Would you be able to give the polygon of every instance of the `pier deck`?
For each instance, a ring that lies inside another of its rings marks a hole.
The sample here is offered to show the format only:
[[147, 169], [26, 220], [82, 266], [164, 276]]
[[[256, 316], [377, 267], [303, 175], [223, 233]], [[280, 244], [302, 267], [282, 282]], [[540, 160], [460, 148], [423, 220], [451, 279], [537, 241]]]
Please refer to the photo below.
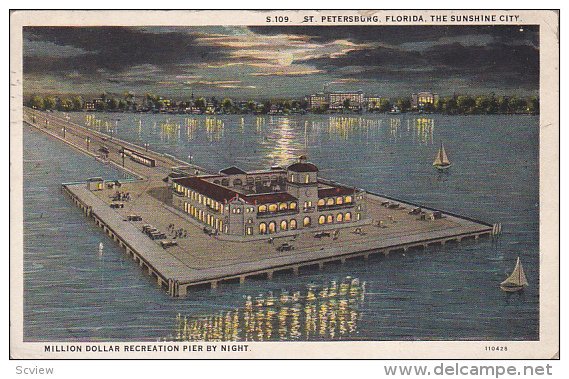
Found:
[[[183, 296], [191, 286], [206, 284], [216, 287], [219, 282], [234, 280], [244, 281], [247, 276], [265, 275], [270, 278], [275, 271], [290, 270], [297, 273], [300, 267], [311, 266], [322, 266], [326, 263], [360, 257], [366, 259], [372, 254], [380, 253], [386, 255], [394, 251], [445, 243], [449, 241], [459, 241], [465, 238], [491, 235], [491, 226], [446, 214], [442, 219], [426, 221], [408, 213], [414, 207], [401, 202], [402, 209], [392, 209], [381, 206], [386, 199], [376, 195], [368, 195], [369, 207], [372, 220], [384, 220], [384, 227], [377, 226], [375, 222], [361, 227], [362, 234], [354, 234], [354, 228], [342, 228], [336, 240], [330, 237], [316, 238], [310, 229], [299, 230], [298, 235], [281, 237], [277, 234], [273, 235], [274, 244], [268, 243], [268, 236], [261, 240], [243, 242], [226, 240], [204, 234], [201, 226], [177, 210], [170, 207], [156, 196], [157, 188], [148, 188], [145, 182], [123, 183], [120, 190], [130, 192], [132, 200], [124, 203], [125, 207], [121, 209], [110, 209], [111, 197], [116, 190], [112, 189], [92, 192], [83, 184], [64, 185], [65, 189], [77, 203], [100, 226], [127, 251], [129, 255], [157, 279], [160, 286], [172, 282], [168, 290], [173, 296]], [[178, 245], [165, 249], [160, 246], [158, 241], [153, 241], [142, 232], [142, 226], [148, 223], [166, 233], [170, 224], [187, 231], [187, 238], [177, 239]], [[286, 241], [295, 247], [292, 251], [277, 251], [277, 247]], [[142, 221], [126, 221], [129, 214], [136, 214], [142, 216]]]
[[[186, 295], [190, 287], [200, 285], [215, 287], [226, 281], [244, 281], [247, 277], [262, 275], [270, 279], [276, 271], [290, 270], [297, 274], [300, 267], [312, 266], [322, 268], [326, 263], [356, 258], [366, 259], [376, 253], [387, 255], [395, 251], [405, 251], [411, 248], [424, 248], [431, 245], [492, 235], [492, 225], [443, 212], [443, 218], [434, 220], [420, 220], [417, 215], [408, 214], [415, 205], [397, 201], [403, 207], [399, 209], [386, 208], [381, 203], [394, 200], [368, 193], [368, 210], [371, 223], [361, 226], [361, 234], [354, 233], [354, 227], [342, 227], [337, 239], [314, 237], [315, 230], [301, 229], [283, 236], [273, 233], [274, 244], [268, 243], [268, 237], [251, 241], [237, 241], [203, 234], [203, 227], [180, 211], [171, 207], [168, 200], [172, 195], [163, 180], [172, 166], [189, 164], [150, 150], [147, 154], [157, 160], [156, 167], [148, 167], [126, 160], [124, 169], [136, 174], [141, 180], [122, 183], [120, 188], [90, 191], [84, 183], [63, 185], [63, 189], [83, 211], [117, 243], [173, 297]], [[127, 142], [114, 139], [110, 140], [100, 133], [41, 112], [25, 110], [26, 122], [35, 116], [36, 123], [31, 125], [71, 145], [87, 154], [94, 155], [94, 148], [85, 146], [85, 137], [91, 137], [91, 144], [106, 143], [112, 151], [108, 159], [122, 169], [122, 158], [114, 151]], [[178, 245], [165, 249], [142, 232], [142, 224], [150, 224], [164, 232], [168, 232], [168, 225], [172, 224], [187, 231], [187, 238], [176, 239]], [[122, 209], [111, 209], [112, 196], [117, 190], [130, 193], [131, 201], [125, 201]], [[286, 242], [294, 246], [294, 250], [278, 252], [276, 247]], [[142, 221], [126, 221], [129, 214], [136, 214], [142, 216]], [[64, 124], [67, 130], [64, 138], [59, 131]], [[45, 119], [49, 120], [47, 126], [40, 123]], [[383, 227], [376, 225], [381, 219]], [[136, 145], [128, 145], [141, 150]], [[332, 225], [331, 230], [339, 227]]]

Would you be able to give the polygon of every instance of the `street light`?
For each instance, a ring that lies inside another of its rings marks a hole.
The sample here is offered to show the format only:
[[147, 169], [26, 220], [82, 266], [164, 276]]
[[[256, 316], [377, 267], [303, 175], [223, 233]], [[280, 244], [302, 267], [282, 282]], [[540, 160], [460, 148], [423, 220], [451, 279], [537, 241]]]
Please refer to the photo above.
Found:
[[91, 140], [90, 137], [86, 137], [87, 149], [88, 151], [90, 148], [90, 144]]
[[193, 155], [192, 157], [192, 155], [188, 155], [189, 163], [192, 164]]
[[64, 140], [66, 137], [66, 128], [64, 125], [62, 129], [63, 135]]

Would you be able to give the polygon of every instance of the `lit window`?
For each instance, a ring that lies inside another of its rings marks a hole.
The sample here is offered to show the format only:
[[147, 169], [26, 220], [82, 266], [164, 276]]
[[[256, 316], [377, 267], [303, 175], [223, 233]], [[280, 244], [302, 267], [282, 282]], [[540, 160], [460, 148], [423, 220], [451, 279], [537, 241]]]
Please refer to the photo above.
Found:
[[291, 219], [289, 225], [290, 225], [290, 229], [293, 230], [297, 229], [297, 221], [295, 219]]
[[309, 183], [310, 178], [308, 173], [307, 175], [306, 173], [305, 178], [305, 183]]
[[305, 217], [303, 221], [303, 225], [306, 227], [311, 225], [311, 218], [307, 216], [308, 217]]
[[267, 206], [265, 205], [260, 205], [258, 208], [258, 212], [261, 213], [266, 212], [267, 210]]
[[268, 208], [270, 212], [276, 212], [278, 208], [277, 204], [270, 204]]
[[332, 198], [328, 198], [326, 202], [327, 207], [328, 206], [330, 206], [334, 205], [334, 199]]
[[345, 197], [345, 203], [351, 203], [352, 201], [352, 196], [349, 196], [349, 195]]
[[291, 202], [289, 205], [289, 209], [293, 210], [297, 208], [297, 203], [295, 202]]
[[356, 215], [356, 219], [358, 222], [361, 218], [361, 215], [362, 214], [358, 213]]
[[351, 221], [351, 213], [349, 212], [347, 212], [344, 217], [344, 220], [347, 222]]
[[318, 219], [320, 225], [325, 224], [326, 220], [325, 216], [323, 215], [319, 217], [319, 221]]
[[271, 221], [268, 226], [268, 230], [270, 234], [275, 233], [276, 231], [276, 223], [273, 221]]
[[283, 203], [285, 202], [279, 204], [279, 210], [287, 210], [288, 208], [288, 207], [287, 203]]
[[343, 198], [340, 196], [336, 198], [336, 204], [339, 205], [343, 204]]
[[325, 199], [319, 199], [318, 202], [318, 206], [324, 206], [325, 204]]
[[343, 220], [343, 215], [344, 214], [341, 213], [337, 214], [336, 221], [338, 222], [342, 222]]
[[333, 215], [328, 215], [327, 218], [327, 223], [333, 223], [334, 221], [334, 219]]
[[266, 234], [267, 232], [267, 227], [266, 223], [262, 222], [261, 224], [260, 222], [259, 229], [259, 233], [262, 234]]
[[288, 228], [288, 224], [286, 220], [282, 220], [280, 224], [280, 230], [282, 231], [286, 231]]

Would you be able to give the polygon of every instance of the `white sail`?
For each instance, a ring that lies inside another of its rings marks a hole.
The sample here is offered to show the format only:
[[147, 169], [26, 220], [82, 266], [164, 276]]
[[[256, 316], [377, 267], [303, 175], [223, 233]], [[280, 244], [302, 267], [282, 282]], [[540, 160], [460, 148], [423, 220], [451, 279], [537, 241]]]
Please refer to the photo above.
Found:
[[518, 286], [516, 287], [528, 286], [529, 284], [527, 280], [521, 263], [519, 257], [518, 257], [516, 265], [511, 275], [505, 280], [500, 284], [503, 286]]
[[437, 154], [433, 163], [434, 166], [445, 166], [450, 165], [450, 162], [447, 155], [443, 145], [441, 142], [441, 146]]

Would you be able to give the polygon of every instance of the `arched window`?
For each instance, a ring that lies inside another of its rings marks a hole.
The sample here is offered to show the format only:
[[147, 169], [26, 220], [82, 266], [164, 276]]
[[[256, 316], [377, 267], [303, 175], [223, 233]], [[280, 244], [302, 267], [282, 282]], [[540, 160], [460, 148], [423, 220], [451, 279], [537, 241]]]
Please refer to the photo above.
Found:
[[278, 204], [270, 204], [268, 207], [269, 211], [272, 212], [276, 212], [278, 208], [277, 205]]
[[262, 234], [266, 234], [267, 232], [267, 227], [266, 223], [263, 222], [259, 224], [259, 233]]
[[293, 230], [297, 229], [297, 221], [295, 219], [291, 219], [289, 225], [291, 230]]
[[324, 206], [325, 204], [325, 199], [319, 199], [317, 204], [319, 205], [317, 206]]
[[326, 202], [327, 207], [328, 206], [330, 206], [334, 205], [334, 198], [328, 198]]
[[343, 204], [343, 198], [340, 196], [336, 198], [336, 204], [339, 205]]
[[331, 214], [327, 216], [327, 223], [333, 223], [334, 221], [334, 216]]
[[310, 179], [310, 178], [309, 174], [306, 174], [305, 177], [305, 183], [309, 183]]
[[323, 215], [320, 216], [318, 221], [320, 225], [325, 224], [326, 220], [325, 216]]
[[289, 209], [293, 210], [297, 208], [297, 203], [295, 202], [291, 202], [289, 205]]
[[226, 186], [230, 185], [229, 184], [229, 179], [222, 179], [221, 184], [221, 185]]
[[283, 202], [281, 203], [279, 203], [279, 210], [287, 210], [288, 208], [288, 207], [287, 203]]
[[288, 228], [288, 224], [286, 220], [282, 220], [280, 224], [280, 230], [282, 231], [286, 231]]
[[345, 203], [351, 203], [352, 201], [352, 196], [349, 195], [345, 197]]
[[220, 181], [218, 180], [214, 180], [213, 183], [216, 184], [220, 184]]
[[347, 212], [344, 217], [344, 220], [347, 222], [351, 221], [351, 213], [349, 212]]
[[235, 179], [233, 182], [233, 186], [241, 186], [242, 184], [242, 180], [240, 179]]
[[336, 217], [336, 221], [338, 222], [342, 222], [343, 220], [343, 215], [342, 213], [338, 213]]
[[303, 219], [303, 223], [304, 227], [307, 227], [311, 225], [311, 218], [307, 216]]
[[273, 221], [271, 221], [268, 225], [268, 230], [269, 234], [275, 233], [276, 231], [276, 223]]
[[258, 208], [258, 212], [261, 213], [263, 213], [267, 211], [267, 206], [265, 205], [260, 205]]

